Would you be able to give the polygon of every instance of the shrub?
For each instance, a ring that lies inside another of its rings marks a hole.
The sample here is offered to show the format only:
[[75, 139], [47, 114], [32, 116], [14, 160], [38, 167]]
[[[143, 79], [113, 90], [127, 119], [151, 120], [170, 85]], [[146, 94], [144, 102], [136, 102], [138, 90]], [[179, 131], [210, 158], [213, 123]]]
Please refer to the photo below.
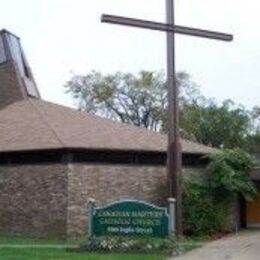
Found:
[[89, 239], [80, 246], [76, 251], [98, 252], [109, 253], [111, 252], [116, 253], [155, 253], [172, 254], [174, 251], [176, 255], [179, 254], [186, 250], [179, 245], [176, 240], [172, 239], [166, 239], [144, 238], [134, 238], [120, 237], [114, 236], [116, 237], [102, 237]]
[[224, 150], [220, 152], [215, 154], [211, 157], [211, 161], [208, 166], [207, 170], [209, 177], [209, 185], [212, 191], [218, 200], [225, 199], [235, 193], [239, 193], [247, 200], [251, 200], [256, 193], [255, 187], [250, 177], [250, 172], [253, 166], [254, 166], [254, 162], [251, 156], [245, 152], [239, 149], [234, 149], [232, 150]]
[[185, 182], [183, 202], [184, 210], [184, 230], [186, 234], [199, 236], [210, 235], [217, 233], [221, 231], [225, 222], [226, 216], [227, 206], [214, 200], [211, 195], [207, 186], [197, 180], [190, 179]]
[[194, 235], [211, 235], [222, 231], [228, 215], [227, 213], [234, 194], [240, 194], [247, 200], [252, 199], [256, 193], [256, 190], [249, 174], [254, 164], [252, 157], [245, 152], [239, 149], [235, 149], [231, 150], [223, 150], [211, 156], [211, 160], [207, 168], [207, 174], [202, 178], [189, 177], [184, 180], [184, 192], [183, 196], [184, 214], [184, 227], [186, 233]]

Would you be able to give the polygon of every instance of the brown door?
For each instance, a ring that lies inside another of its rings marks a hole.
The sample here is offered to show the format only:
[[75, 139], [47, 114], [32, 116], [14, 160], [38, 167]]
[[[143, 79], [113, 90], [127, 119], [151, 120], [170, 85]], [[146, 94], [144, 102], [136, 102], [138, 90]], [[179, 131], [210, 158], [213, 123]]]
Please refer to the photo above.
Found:
[[247, 202], [247, 227], [260, 227], [260, 194], [258, 194], [252, 202]]

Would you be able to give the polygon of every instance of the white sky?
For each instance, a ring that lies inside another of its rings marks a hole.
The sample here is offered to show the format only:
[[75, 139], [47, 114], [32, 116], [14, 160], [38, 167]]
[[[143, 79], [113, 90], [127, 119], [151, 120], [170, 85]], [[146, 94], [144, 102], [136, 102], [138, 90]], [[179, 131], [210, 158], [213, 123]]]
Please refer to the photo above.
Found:
[[[7, 0], [0, 0], [1, 11], [0, 20], [0, 27], [7, 29], [21, 37], [24, 49], [33, 71], [41, 93], [45, 99], [61, 104], [72, 105], [73, 103], [68, 94], [64, 93], [64, 83], [71, 77], [72, 73], [87, 73], [93, 70], [98, 70], [104, 73], [120, 70], [126, 72], [137, 72], [141, 70], [165, 70], [166, 52], [166, 37], [163, 33], [100, 23], [100, 17], [102, 13], [114, 14], [165, 22], [165, 0], [159, 0]], [[200, 86], [204, 95], [215, 98], [220, 101], [229, 98], [250, 108], [254, 105], [260, 105], [260, 34], [259, 30], [260, 22], [260, 0], [176, 0], [176, 24], [214, 30], [234, 34], [235, 39], [233, 43], [215, 41], [184, 36], [177, 36], [177, 69], [187, 71]]]

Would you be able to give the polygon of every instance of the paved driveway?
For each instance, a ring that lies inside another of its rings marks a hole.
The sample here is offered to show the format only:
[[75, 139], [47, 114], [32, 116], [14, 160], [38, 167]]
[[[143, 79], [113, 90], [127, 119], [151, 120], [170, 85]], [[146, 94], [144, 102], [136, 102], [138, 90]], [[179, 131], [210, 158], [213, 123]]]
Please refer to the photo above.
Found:
[[211, 242], [207, 244], [201, 248], [196, 249], [180, 257], [171, 258], [171, 260], [175, 259], [178, 260], [260, 260], [260, 231], [246, 231], [215, 241]]

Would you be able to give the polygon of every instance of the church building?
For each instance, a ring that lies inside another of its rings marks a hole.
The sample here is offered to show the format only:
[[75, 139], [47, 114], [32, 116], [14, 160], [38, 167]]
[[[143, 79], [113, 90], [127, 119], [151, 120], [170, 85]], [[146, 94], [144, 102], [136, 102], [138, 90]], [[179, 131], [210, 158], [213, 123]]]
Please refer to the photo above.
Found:
[[[87, 202], [90, 198], [94, 198], [99, 206], [111, 201], [126, 198], [139, 199], [165, 206], [167, 199], [166, 157], [167, 141], [167, 136], [130, 125], [116, 122], [42, 100], [31, 70], [20, 42], [19, 38], [6, 30], [1, 30], [0, 35], [0, 233], [31, 235], [37, 236], [74, 237], [86, 235], [87, 217]], [[189, 141], [182, 140], [184, 174], [194, 173], [203, 171], [207, 162], [207, 156], [215, 152], [215, 149]]]

